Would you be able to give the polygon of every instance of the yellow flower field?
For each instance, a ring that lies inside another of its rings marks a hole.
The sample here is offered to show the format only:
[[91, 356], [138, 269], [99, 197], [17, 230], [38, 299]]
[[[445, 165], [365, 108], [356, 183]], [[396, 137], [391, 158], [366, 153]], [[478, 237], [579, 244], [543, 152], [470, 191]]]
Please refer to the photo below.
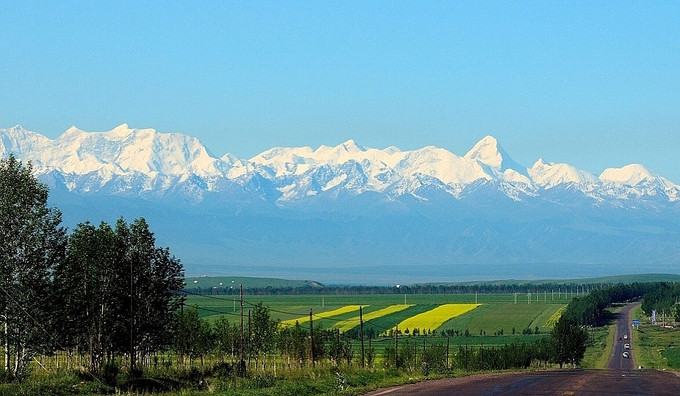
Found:
[[[359, 310], [360, 305], [348, 305], [334, 310], [318, 313], [314, 313], [314, 320], [318, 319], [327, 318], [334, 316], [343, 314]], [[283, 327], [294, 326], [296, 322], [301, 324], [309, 321], [309, 315], [308, 315], [293, 319], [288, 320], [280, 322]], [[323, 327], [328, 327], [327, 325]]]
[[549, 328], [555, 327], [554, 326], [561, 316], [566, 308], [566, 306], [564, 306], [551, 315], [551, 316], [546, 322], [544, 326], [544, 327]]
[[[394, 305], [372, 312], [363, 315], [364, 322], [403, 310], [409, 307], [413, 306], [413, 304], [406, 305], [402, 304], [398, 305]], [[360, 320], [359, 316], [357, 316], [352, 318], [338, 322], [334, 327], [339, 329], [342, 333], [360, 325]]]
[[450, 319], [464, 314], [476, 308], [482, 304], [444, 304], [426, 312], [424, 312], [406, 319], [398, 324], [398, 326], [401, 331], [408, 329], [412, 330], [417, 328], [423, 330], [434, 330]]

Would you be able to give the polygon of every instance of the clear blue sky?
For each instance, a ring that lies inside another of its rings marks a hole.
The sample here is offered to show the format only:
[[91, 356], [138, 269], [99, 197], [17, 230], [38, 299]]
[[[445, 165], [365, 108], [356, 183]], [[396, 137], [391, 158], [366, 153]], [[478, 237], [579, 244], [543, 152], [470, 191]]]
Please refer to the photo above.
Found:
[[493, 135], [516, 161], [528, 167], [541, 156], [547, 161], [566, 162], [598, 175], [604, 168], [640, 163], [680, 184], [680, 2], [572, 1], [369, 2], [133, 1], [4, 1], [0, 5], [0, 128], [18, 124], [54, 139], [72, 125], [91, 131], [107, 131], [124, 122], [138, 128], [149, 127], [165, 132], [180, 132], [196, 136], [217, 156], [229, 152], [246, 159], [272, 146], [335, 145], [351, 138], [366, 146], [382, 148], [392, 145], [408, 150], [434, 144], [461, 155], [486, 134]]

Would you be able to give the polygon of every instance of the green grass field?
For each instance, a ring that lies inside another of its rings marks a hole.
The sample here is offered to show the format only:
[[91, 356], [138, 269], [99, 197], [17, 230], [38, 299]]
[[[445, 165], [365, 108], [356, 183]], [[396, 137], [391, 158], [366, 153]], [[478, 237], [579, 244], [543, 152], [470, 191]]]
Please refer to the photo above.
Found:
[[[328, 295], [244, 296], [244, 310], [246, 311], [258, 302], [269, 308], [273, 318], [283, 321], [309, 316], [310, 308], [314, 314], [314, 323], [328, 329], [352, 321], [358, 324], [358, 312], [354, 311], [328, 317], [324, 317], [323, 313], [353, 305], [362, 306], [364, 314], [370, 318], [370, 314], [406, 302], [410, 307], [365, 321], [363, 330], [371, 331], [375, 334], [384, 334], [401, 321], [432, 309], [443, 304], [480, 303], [479, 307], [460, 316], [450, 319], [437, 329], [439, 334], [447, 330], [459, 330], [461, 335], [468, 329], [470, 336], [477, 336], [466, 341], [476, 344], [484, 343], [488, 344], [513, 342], [512, 328], [515, 328], [515, 336], [522, 335], [523, 330], [539, 328], [540, 333], [547, 334], [551, 329], [549, 325], [551, 316], [566, 305], [568, 299], [552, 300], [550, 295], [540, 295], [537, 301], [532, 299], [530, 304], [524, 299], [518, 298], [515, 304], [515, 294], [477, 294], [427, 295], [377, 294], [373, 295]], [[198, 307], [199, 316], [211, 320], [223, 315], [229, 320], [238, 320], [240, 311], [240, 302], [237, 296], [197, 296], [189, 295], [185, 305]], [[491, 336], [503, 329], [504, 342], [497, 340], [480, 340], [480, 335]]]
[[[582, 363], [582, 367], [592, 369], [604, 369], [607, 367], [611, 353], [611, 346], [614, 341], [615, 329], [615, 323], [614, 316], [611, 316], [607, 324], [603, 326], [591, 328], [588, 329], [590, 340], [589, 346], [586, 350]], [[615, 313], [621, 310], [621, 306], [608, 308], [608, 312]]]
[[440, 331], [448, 329], [459, 330], [463, 331], [467, 329], [472, 334], [479, 334], [481, 330], [489, 334], [493, 334], [502, 330], [504, 334], [508, 335], [512, 334], [512, 329], [515, 328], [515, 333], [520, 333], [527, 328], [533, 330], [538, 327], [540, 332], [548, 332], [552, 329], [545, 326], [553, 313], [565, 306], [561, 304], [555, 304], [537, 303], [527, 304], [527, 302], [514, 304], [514, 303], [491, 303], [483, 304], [476, 309], [464, 315], [452, 319], [444, 324], [440, 329]]
[[645, 368], [656, 369], [676, 369], [680, 368], [680, 333], [680, 328], [667, 329], [660, 326], [650, 324], [648, 320], [639, 307], [632, 311], [633, 318], [640, 319], [641, 323], [638, 329], [632, 331], [634, 353], [635, 363]]

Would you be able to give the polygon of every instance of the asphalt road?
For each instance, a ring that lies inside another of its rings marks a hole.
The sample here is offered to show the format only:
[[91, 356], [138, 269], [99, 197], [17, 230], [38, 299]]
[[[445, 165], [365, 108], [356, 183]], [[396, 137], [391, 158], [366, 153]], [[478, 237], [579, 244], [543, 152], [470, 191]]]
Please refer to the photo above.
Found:
[[[671, 372], [667, 372], [636, 369], [632, 352], [634, 348], [630, 339], [630, 312], [635, 304], [625, 307], [619, 314], [612, 353], [607, 370], [553, 370], [524, 373], [506, 373], [473, 375], [467, 377], [428, 381], [385, 389], [380, 389], [366, 394], [371, 396], [386, 395], [392, 396], [413, 395], [433, 396], [456, 395], [680, 395], [680, 376]], [[630, 358], [623, 357], [624, 351], [629, 351]], [[623, 348], [626, 343], [631, 344], [629, 349]]]
[[[637, 367], [634, 362], [634, 350], [631, 335], [631, 310], [640, 304], [639, 303], [626, 306], [617, 314], [617, 322], [613, 346], [612, 352], [608, 364], [608, 369], [621, 370], [633, 370]], [[628, 353], [629, 357], [627, 358], [623, 356], [624, 352]], [[625, 348], [626, 344], [630, 348]]]

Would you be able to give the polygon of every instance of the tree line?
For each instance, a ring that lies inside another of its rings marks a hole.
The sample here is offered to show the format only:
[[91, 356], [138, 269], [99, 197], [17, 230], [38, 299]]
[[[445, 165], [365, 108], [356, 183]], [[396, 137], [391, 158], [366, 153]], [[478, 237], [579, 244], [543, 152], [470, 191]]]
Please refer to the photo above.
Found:
[[[608, 284], [583, 284], [551, 282], [550, 283], [532, 284], [525, 283], [505, 284], [454, 285], [444, 284], [422, 284], [391, 286], [350, 285], [337, 285], [305, 286], [295, 287], [291, 286], [275, 287], [271, 286], [261, 287], [250, 287], [245, 289], [249, 295], [322, 295], [327, 294], [344, 295], [367, 294], [393, 294], [397, 295], [410, 294], [472, 294], [477, 293], [488, 294], [540, 292], [553, 293], [568, 298], [589, 293], [595, 290], [612, 286]], [[207, 295], [238, 295], [239, 291], [235, 288], [222, 286], [202, 286], [188, 285], [186, 290], [194, 294]]]
[[646, 314], [650, 316], [653, 309], [660, 311], [665, 309], [669, 313], [676, 309], [675, 305], [680, 295], [680, 284], [664, 282], [649, 282], [643, 283], [621, 284], [594, 291], [586, 296], [574, 298], [568, 305], [563, 315], [579, 325], [586, 326], [597, 326], [605, 323], [609, 314], [605, 309], [615, 303], [622, 303], [637, 300], [642, 300], [641, 307]]
[[171, 256], [168, 249], [158, 247], [146, 221], [142, 217], [129, 223], [120, 218], [114, 227], [103, 222], [97, 227], [87, 222], [80, 224], [69, 236], [61, 225], [61, 211], [47, 206], [48, 188], [33, 176], [31, 163], [25, 165], [11, 155], [0, 161], [0, 254], [0, 335], [3, 347], [3, 378], [10, 380], [26, 378], [29, 363], [39, 355], [49, 355], [58, 350], [89, 357], [89, 369], [96, 373], [105, 362], [125, 356], [129, 359], [131, 372], [136, 370], [137, 361], [169, 346], [177, 311], [184, 299], [180, 293], [184, 286], [183, 268], [179, 260]]

